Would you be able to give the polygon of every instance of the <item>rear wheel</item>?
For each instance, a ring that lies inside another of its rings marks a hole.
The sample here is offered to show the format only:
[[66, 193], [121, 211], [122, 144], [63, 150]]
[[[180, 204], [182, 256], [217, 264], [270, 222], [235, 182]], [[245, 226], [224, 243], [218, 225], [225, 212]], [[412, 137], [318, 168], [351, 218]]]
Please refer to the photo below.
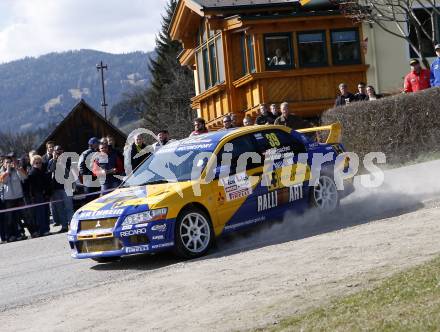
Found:
[[191, 208], [183, 211], [179, 216], [176, 223], [175, 232], [175, 243], [176, 245], [175, 250], [177, 255], [184, 258], [193, 258], [200, 257], [206, 254], [210, 248], [213, 242], [214, 234], [210, 219], [205, 212], [197, 208]]
[[340, 198], [336, 185], [332, 177], [325, 175], [321, 175], [316, 184], [312, 189], [311, 196], [311, 204], [315, 207], [324, 212], [331, 212], [335, 210], [339, 206], [339, 202]]

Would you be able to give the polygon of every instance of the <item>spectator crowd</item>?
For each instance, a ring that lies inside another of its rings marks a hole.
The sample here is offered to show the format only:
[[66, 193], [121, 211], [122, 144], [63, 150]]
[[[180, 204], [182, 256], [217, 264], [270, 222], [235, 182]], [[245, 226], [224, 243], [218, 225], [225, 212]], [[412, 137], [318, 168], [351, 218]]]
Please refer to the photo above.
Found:
[[[404, 78], [403, 93], [408, 93], [415, 92], [427, 89], [431, 87], [440, 87], [440, 43], [434, 46], [437, 57], [431, 65], [429, 69], [422, 69], [419, 59], [411, 59], [409, 63], [411, 70]], [[366, 83], [360, 82], [357, 87], [359, 91], [355, 94], [349, 93], [347, 84], [341, 83], [339, 86], [340, 95], [336, 98], [335, 107], [339, 106], [343, 106], [356, 101], [363, 101], [374, 100], [384, 97], [380, 94], [376, 94], [374, 87], [370, 85], [366, 86]]]
[[[2, 243], [27, 239], [26, 228], [31, 238], [50, 235], [50, 222], [55, 226], [61, 226], [58, 233], [68, 232], [68, 225], [73, 215], [74, 209], [73, 197], [68, 195], [63, 178], [67, 180], [72, 170], [72, 159], [63, 156], [64, 149], [54, 141], [47, 141], [45, 154], [41, 156], [34, 150], [19, 159], [13, 152], [0, 157], [0, 239]], [[122, 152], [116, 148], [113, 137], [109, 136], [99, 139], [95, 137], [89, 138], [88, 147], [80, 156], [78, 163], [79, 182], [76, 188], [84, 188], [81, 197], [85, 197], [82, 203], [88, 202], [120, 185], [123, 176], [129, 173], [146, 159], [150, 154], [171, 141], [167, 130], [161, 130], [158, 135], [158, 141], [147, 148], [142, 135], [135, 136], [134, 142]]]
[[406, 93], [415, 92], [433, 87], [440, 87], [440, 44], [436, 44], [434, 48], [437, 56], [437, 59], [431, 64], [430, 69], [423, 69], [418, 59], [411, 59], [410, 62], [411, 70], [406, 76], [404, 80], [404, 92]]
[[[67, 195], [63, 178], [68, 179], [72, 166], [71, 158], [59, 162], [63, 157], [63, 147], [52, 141], [47, 141], [45, 154], [40, 157], [35, 150], [19, 159], [13, 152], [0, 157], [0, 237], [1, 243], [27, 239], [26, 228], [32, 238], [49, 235], [51, 218], [54, 226], [61, 226], [59, 233], [67, 232], [74, 209], [72, 196]], [[85, 196], [85, 201], [89, 201], [119, 186], [124, 175], [128, 175], [152, 153], [156, 152], [160, 147], [173, 141], [167, 130], [160, 130], [157, 136], [157, 142], [151, 145], [146, 145], [141, 134], [135, 136], [133, 142], [125, 147], [123, 152], [116, 147], [113, 137], [109, 136], [100, 139], [93, 137], [88, 140], [88, 148], [80, 155], [78, 164], [79, 182]], [[289, 102], [282, 102], [279, 107], [275, 104], [259, 106], [259, 114], [255, 120], [247, 114], [242, 120], [242, 126], [265, 125], [283, 125], [296, 130], [315, 126], [314, 121], [301, 117], [289, 110]], [[432, 87], [440, 87], [440, 43], [434, 46], [437, 57], [429, 69], [423, 69], [417, 59], [410, 59], [411, 70], [404, 79], [404, 93], [416, 92]], [[381, 99], [383, 95], [377, 94], [373, 86], [358, 82], [356, 94], [350, 92], [346, 83], [339, 84], [339, 94], [335, 101], [335, 107], [343, 106], [355, 102], [363, 102]], [[194, 129], [189, 136], [201, 135], [209, 132], [205, 120], [199, 117], [194, 120]], [[236, 114], [229, 114], [223, 117], [223, 127], [219, 130], [229, 130], [239, 126]], [[59, 165], [63, 165], [62, 169], [58, 170]]]

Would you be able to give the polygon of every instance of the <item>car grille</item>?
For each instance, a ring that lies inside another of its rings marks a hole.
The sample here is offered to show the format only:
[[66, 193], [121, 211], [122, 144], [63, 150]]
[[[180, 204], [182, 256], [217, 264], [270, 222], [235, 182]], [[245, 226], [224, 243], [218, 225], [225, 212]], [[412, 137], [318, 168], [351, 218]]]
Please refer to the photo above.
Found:
[[120, 242], [117, 238], [105, 238], [107, 239], [86, 240], [77, 242], [77, 247], [78, 253], [90, 253], [106, 251], [119, 250], [123, 247], [122, 246]]
[[80, 221], [80, 230], [83, 231], [88, 230], [107, 229], [112, 228], [116, 225], [117, 218], [108, 218], [106, 219], [86, 220], [84, 220]]

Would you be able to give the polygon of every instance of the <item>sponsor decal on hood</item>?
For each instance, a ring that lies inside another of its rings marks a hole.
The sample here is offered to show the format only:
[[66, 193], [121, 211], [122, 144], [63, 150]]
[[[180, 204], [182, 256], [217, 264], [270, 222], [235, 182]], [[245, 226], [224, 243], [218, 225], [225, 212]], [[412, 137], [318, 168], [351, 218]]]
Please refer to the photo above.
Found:
[[149, 209], [153, 205], [158, 204], [171, 194], [175, 194], [174, 186], [179, 185], [186, 187], [187, 186], [191, 186], [191, 184], [175, 183], [167, 183], [163, 184], [156, 184], [152, 185], [126, 188], [120, 188], [87, 204], [77, 211], [76, 216], [82, 219], [85, 217], [101, 217], [120, 216], [127, 208], [134, 207], [141, 207], [144, 209]]

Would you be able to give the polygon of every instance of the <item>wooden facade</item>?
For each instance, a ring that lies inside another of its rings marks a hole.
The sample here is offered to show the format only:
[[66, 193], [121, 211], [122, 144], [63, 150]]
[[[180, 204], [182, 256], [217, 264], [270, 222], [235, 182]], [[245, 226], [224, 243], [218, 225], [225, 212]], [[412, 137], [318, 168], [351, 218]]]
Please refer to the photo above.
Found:
[[65, 117], [40, 145], [37, 150], [39, 154], [43, 155], [46, 150], [45, 145], [47, 141], [55, 141], [56, 144], [62, 146], [66, 152], [75, 152], [79, 154], [88, 148], [88, 141], [91, 137], [95, 137], [99, 138], [112, 135], [115, 139], [116, 147], [122, 150], [126, 142], [127, 136], [108, 121], [105, 120], [103, 116], [93, 109], [91, 106], [81, 99], [73, 108], [69, 114]]
[[306, 117], [316, 117], [333, 105], [338, 92], [338, 84], [345, 81], [353, 91], [359, 81], [366, 81], [367, 67], [361, 45], [363, 38], [362, 27], [354, 24], [330, 6], [309, 7], [293, 1], [248, 1], [180, 0], [172, 21], [170, 32], [173, 39], [181, 41], [184, 49], [179, 59], [181, 63], [194, 69], [197, 95], [192, 99], [192, 107], [198, 110], [200, 116], [206, 119], [210, 128], [214, 129], [222, 126], [222, 116], [229, 113], [235, 113], [240, 121], [246, 115], [256, 116], [260, 104], [288, 102], [291, 109], [299, 115]]

